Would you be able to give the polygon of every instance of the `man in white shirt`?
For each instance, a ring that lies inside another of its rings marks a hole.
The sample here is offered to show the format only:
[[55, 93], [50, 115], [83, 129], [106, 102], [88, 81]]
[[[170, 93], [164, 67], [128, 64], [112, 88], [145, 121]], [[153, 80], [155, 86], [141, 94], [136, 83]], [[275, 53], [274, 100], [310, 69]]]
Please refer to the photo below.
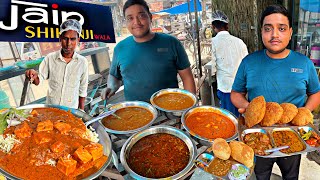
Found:
[[26, 71], [26, 78], [29, 78], [33, 84], [37, 85], [44, 80], [48, 79], [49, 88], [47, 94], [47, 104], [53, 104], [66, 106], [71, 108], [75, 108], [84, 109], [85, 97], [87, 96], [88, 78], [88, 63], [86, 58], [76, 53], [75, 50], [79, 42], [81, 31], [81, 24], [77, 20], [69, 19], [61, 24], [60, 29], [60, 36], [61, 50], [48, 54], [45, 58], [41, 63], [39, 67], [39, 73], [32, 69]]
[[217, 95], [219, 99], [220, 107], [228, 110], [238, 117], [239, 115], [237, 108], [233, 105], [230, 99], [230, 95], [233, 82], [238, 68], [242, 60], [248, 53], [247, 47], [244, 42], [240, 39], [234, 36], [229, 34], [228, 29], [229, 18], [221, 11], [215, 11], [213, 14], [212, 26], [217, 35], [212, 38], [212, 64], [215, 65], [216, 63], [216, 67], [213, 67], [213, 72], [218, 71], [216, 72], [217, 80]]

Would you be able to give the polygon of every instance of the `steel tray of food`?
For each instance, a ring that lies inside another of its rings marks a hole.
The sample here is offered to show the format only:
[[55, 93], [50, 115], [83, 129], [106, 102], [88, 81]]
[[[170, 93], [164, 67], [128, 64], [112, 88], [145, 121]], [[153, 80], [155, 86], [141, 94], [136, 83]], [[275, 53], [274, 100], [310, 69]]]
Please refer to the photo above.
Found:
[[116, 104], [109, 105], [107, 110], [116, 110], [115, 113], [108, 116], [99, 121], [104, 126], [106, 131], [113, 134], [116, 134], [121, 137], [128, 138], [133, 134], [137, 132], [141, 131], [147, 128], [153, 124], [158, 115], [157, 110], [150, 104], [145, 102], [139, 101], [123, 101], [125, 102], [120, 102]]
[[[304, 126], [293, 126], [288, 124], [275, 126], [266, 127], [262, 127], [257, 125], [253, 128], [248, 128], [244, 125], [243, 121], [244, 121], [243, 117], [239, 117], [239, 139], [254, 149], [256, 155], [262, 157], [268, 158], [289, 156], [314, 151], [320, 149], [320, 134], [314, 125], [310, 123]], [[265, 150], [276, 148], [280, 148], [285, 148], [280, 150], [276, 150], [273, 152], [266, 152]]]
[[217, 138], [213, 143], [211, 148], [207, 149], [207, 151], [201, 154], [197, 157], [195, 161], [195, 165], [199, 168], [210, 174], [218, 179], [230, 179], [235, 180], [233, 179], [242, 180], [249, 179], [253, 171], [254, 167], [254, 153], [252, 148], [246, 145], [242, 142], [236, 141], [227, 142], [221, 138]]
[[98, 123], [94, 123], [91, 127], [87, 128], [84, 123], [92, 118], [83, 112], [76, 109], [71, 109], [61, 106], [38, 104], [34, 104], [4, 111], [1, 115], [2, 120], [5, 119], [5, 129], [3, 134], [1, 134], [1, 144], [5, 144], [8, 146], [2, 146], [0, 153], [0, 172], [10, 179], [42, 179], [45, 177], [48, 179], [93, 179], [99, 176], [111, 162], [111, 141], [103, 126]]
[[230, 141], [236, 139], [238, 136], [238, 123], [236, 118], [233, 114], [228, 111], [224, 109], [211, 106], [201, 106], [195, 107], [187, 110], [183, 114], [181, 118], [181, 122], [186, 130], [190, 134], [198, 140], [201, 144], [206, 146], [210, 146], [214, 139], [218, 138], [222, 138], [229, 142]]
[[166, 89], [163, 89], [156, 92], [151, 96], [150, 100], [151, 104], [159, 110], [169, 114], [169, 118], [171, 116], [181, 117], [182, 113], [188, 109], [195, 106], [196, 105], [198, 101], [195, 95], [192, 93], [186, 90], [175, 88], [170, 88]]
[[132, 177], [136, 179], [178, 179], [182, 177], [192, 169], [194, 160], [197, 155], [196, 147], [189, 136], [179, 129], [169, 126], [159, 125], [161, 126], [154, 126], [135, 134], [128, 139], [122, 147], [120, 155], [120, 160], [124, 168], [130, 175]]

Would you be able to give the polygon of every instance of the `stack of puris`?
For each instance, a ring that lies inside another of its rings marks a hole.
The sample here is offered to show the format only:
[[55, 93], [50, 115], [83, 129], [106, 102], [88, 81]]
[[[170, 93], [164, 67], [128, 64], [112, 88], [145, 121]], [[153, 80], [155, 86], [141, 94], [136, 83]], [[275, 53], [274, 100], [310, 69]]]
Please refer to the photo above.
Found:
[[310, 110], [304, 107], [297, 108], [294, 104], [289, 103], [285, 103], [279, 104], [275, 102], [266, 102], [264, 96], [258, 96], [251, 101], [248, 106], [244, 114], [245, 122], [246, 126], [250, 128], [259, 123], [262, 126], [271, 126], [277, 123], [280, 124], [292, 123], [293, 125], [302, 126], [314, 121], [313, 120], [313, 116]]
[[249, 168], [253, 167], [254, 161], [254, 153], [253, 149], [249, 146], [242, 142], [236, 141], [232, 141], [228, 144], [225, 139], [220, 138], [216, 138], [218, 139], [215, 139], [212, 145], [212, 150], [214, 154], [214, 156], [223, 160], [227, 160], [231, 157], [235, 160], [243, 164]]

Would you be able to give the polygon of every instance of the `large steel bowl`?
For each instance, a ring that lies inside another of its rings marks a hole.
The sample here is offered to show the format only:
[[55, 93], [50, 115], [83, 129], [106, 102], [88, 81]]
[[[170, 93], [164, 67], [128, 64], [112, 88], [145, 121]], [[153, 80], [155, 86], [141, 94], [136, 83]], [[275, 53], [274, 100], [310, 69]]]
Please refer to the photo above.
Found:
[[158, 126], [151, 127], [145, 130], [135, 134], [128, 139], [122, 147], [120, 155], [120, 160], [124, 168], [129, 174], [132, 177], [136, 179], [151, 179], [142, 176], [136, 173], [131, 169], [127, 163], [127, 160], [126, 160], [129, 155], [130, 151], [134, 144], [138, 142], [140, 139], [144, 137], [152, 134], [165, 133], [173, 135], [179, 138], [186, 143], [187, 146], [189, 150], [190, 156], [189, 161], [186, 167], [181, 171], [179, 173], [169, 177], [163, 178], [164, 179], [178, 179], [182, 177], [186, 174], [192, 169], [195, 158], [197, 156], [197, 152], [196, 147], [191, 138], [182, 131], [176, 128], [169, 126], [160, 125]]
[[[99, 136], [99, 143], [103, 145], [104, 155], [108, 156], [107, 160], [101, 168], [97, 171], [84, 179], [85, 180], [89, 180], [94, 179], [100, 175], [106, 168], [110, 163], [112, 159], [112, 146], [111, 141], [103, 126], [98, 123], [93, 123], [95, 124], [91, 124], [92, 127]], [[53, 107], [51, 108], [56, 108], [64, 110], [69, 111], [74, 115], [79, 118], [81, 118], [84, 122], [89, 121], [92, 117], [85, 113], [77, 109], [74, 109], [63, 106], [56, 105], [38, 104], [32, 104], [30, 105], [22, 106], [16, 109], [29, 109], [44, 108]], [[21, 179], [11, 174], [0, 168], [0, 173], [1, 173], [10, 179], [16, 180]]]
[[[104, 126], [100, 120], [100, 122], [107, 132], [114, 134], [121, 135], [119, 136], [123, 135], [127, 138], [134, 134], [135, 133], [143, 130], [147, 128], [152, 125], [156, 118], [157, 118], [158, 114], [157, 110], [150, 104], [146, 102], [140, 101], [124, 101], [126, 102], [122, 102], [108, 106], [108, 108], [109, 110], [126, 108], [129, 107], [139, 107], [144, 108], [148, 110], [151, 112], [153, 117], [151, 121], [147, 124], [139, 128], [131, 130], [125, 131], [121, 131], [110, 129]], [[120, 121], [122, 120], [120, 119], [119, 119]]]
[[[151, 104], [159, 110], [166, 113], [166, 114], [169, 118], [172, 117], [181, 117], [182, 113], [188, 109], [193, 107], [197, 104], [198, 100], [196, 96], [192, 93], [186, 90], [177, 88], [169, 88], [167, 89], [163, 89], [156, 92], [151, 96], [150, 100]], [[177, 110], [170, 110], [159, 107], [154, 101], [155, 98], [161, 95], [168, 93], [173, 93], [171, 92], [180, 93], [186, 95], [187, 95], [193, 99], [194, 103], [191, 107], [185, 109]]]
[[182, 117], [181, 118], [181, 122], [183, 125], [183, 126], [187, 131], [190, 134], [201, 144], [209, 147], [210, 146], [211, 146], [214, 139], [210, 139], [199, 135], [191, 131], [185, 122], [187, 117], [195, 112], [200, 112], [198, 111], [205, 112], [216, 112], [220, 113], [225, 116], [229, 118], [233, 123], [235, 127], [235, 131], [234, 135], [226, 139], [227, 143], [228, 142], [237, 138], [238, 134], [238, 123], [237, 119], [232, 113], [225, 109], [211, 106], [198, 106], [200, 107], [196, 107], [189, 109], [183, 113]]

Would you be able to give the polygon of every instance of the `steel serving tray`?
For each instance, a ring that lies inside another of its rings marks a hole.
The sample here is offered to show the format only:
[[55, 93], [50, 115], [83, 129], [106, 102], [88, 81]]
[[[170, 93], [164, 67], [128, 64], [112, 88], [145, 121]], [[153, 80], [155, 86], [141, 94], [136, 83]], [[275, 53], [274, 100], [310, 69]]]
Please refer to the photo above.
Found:
[[314, 125], [310, 123], [304, 126], [291, 126], [290, 124], [286, 124], [282, 125], [277, 124], [273, 126], [265, 127], [259, 126], [261, 125], [256, 125], [252, 128], [247, 128], [244, 123], [244, 118], [240, 116], [238, 125], [239, 135], [239, 139], [244, 143], [243, 139], [245, 135], [250, 133], [259, 131], [262, 132], [266, 132], [271, 141], [271, 144], [274, 149], [276, 147], [272, 134], [272, 132], [277, 131], [293, 131], [301, 142], [305, 148], [303, 151], [296, 152], [292, 153], [282, 153], [281, 151], [277, 151], [265, 156], [263, 156], [255, 154], [257, 156], [267, 158], [283, 157], [301, 154], [318, 150], [320, 150], [320, 145], [319, 147], [315, 147], [311, 146], [305, 142], [302, 138], [298, 130], [302, 128], [308, 132], [308, 130], [313, 130], [316, 134], [320, 136], [320, 133]]
[[237, 167], [238, 166], [242, 166], [246, 171], [247, 172], [242, 175], [242, 178], [236, 178], [239, 179], [249, 179], [253, 172], [254, 168], [254, 166], [250, 168], [247, 167], [240, 163], [236, 161], [231, 158], [229, 159], [231, 162], [232, 166], [231, 168], [225, 176], [218, 176], [211, 173], [207, 171], [206, 166], [207, 165], [208, 165], [212, 162], [215, 157], [211, 150], [211, 152], [210, 152], [205, 152], [197, 156], [195, 162], [195, 166], [200, 169], [218, 179], [234, 179], [230, 174], [232, 169]]
[[186, 174], [192, 169], [194, 161], [197, 155], [197, 150], [195, 145], [189, 136], [184, 133], [183, 131], [173, 127], [169, 126], [161, 125], [157, 125], [159, 126], [153, 126], [146, 129], [133, 135], [128, 139], [127, 140], [123, 146], [122, 145], [120, 156], [120, 160], [124, 168], [130, 175], [132, 177], [136, 179], [150, 179], [152, 178], [147, 178], [139, 175], [132, 170], [131, 169], [127, 163], [126, 159], [129, 155], [130, 151], [134, 144], [144, 137], [152, 134], [163, 133], [165, 133], [173, 135], [179, 138], [186, 143], [190, 153], [190, 156], [189, 161], [186, 167], [181, 171], [177, 174], [166, 178], [161, 178], [166, 180], [171, 179], [178, 179], [182, 177]]
[[[95, 124], [91, 124], [91, 126], [96, 132], [99, 136], [99, 143], [103, 145], [104, 153], [107, 157], [107, 160], [101, 168], [97, 171], [84, 179], [85, 180], [90, 180], [95, 178], [99, 176], [107, 167], [110, 163], [112, 159], [112, 145], [109, 136], [105, 130], [103, 126], [98, 123], [93, 123]], [[56, 108], [64, 110], [69, 111], [74, 115], [79, 118], [80, 118], [85, 122], [91, 119], [92, 117], [85, 113], [77, 109], [74, 109], [63, 106], [56, 105], [38, 104], [32, 104], [30, 105], [22, 106], [16, 109], [27, 109], [46, 108], [50, 108], [48, 107]], [[0, 168], [0, 172], [8, 178], [11, 179], [16, 180], [21, 179], [11, 174]]]
[[[190, 108], [194, 107], [198, 102], [198, 100], [196, 96], [192, 93], [186, 90], [177, 88], [170, 88], [166, 89], [163, 89], [156, 92], [151, 96], [150, 100], [151, 104], [159, 110], [164, 112], [168, 114], [169, 117], [173, 116], [180, 117], [183, 113], [185, 111]], [[194, 103], [191, 107], [185, 109], [179, 110], [168, 110], [160, 107], [155, 104], [154, 99], [159, 96], [163, 94], [169, 93], [173, 93], [171, 92], [180, 93], [186, 95], [187, 95], [193, 99]]]
[[147, 124], [146, 125], [136, 129], [125, 131], [121, 131], [110, 129], [106, 127], [102, 124], [101, 119], [99, 122], [105, 129], [108, 132], [114, 134], [121, 135], [119, 136], [120, 138], [123, 134], [125, 139], [136, 133], [145, 129], [152, 125], [153, 123], [156, 119], [158, 115], [158, 113], [156, 109], [150, 104], [146, 102], [140, 101], [123, 101], [125, 102], [121, 102], [111, 105], [109, 105], [108, 108], [109, 110], [126, 108], [127, 107], [139, 107], [144, 108], [148, 110], [152, 113], [153, 117], [151, 121]]
[[211, 139], [203, 137], [191, 131], [186, 124], [186, 118], [190, 115], [195, 112], [214, 112], [219, 113], [229, 118], [233, 123], [235, 127], [235, 134], [225, 140], [228, 142], [229, 142], [238, 138], [238, 121], [236, 117], [230, 112], [228, 110], [212, 106], [198, 106], [200, 107], [196, 107], [189, 109], [183, 113], [182, 117], [181, 118], [181, 122], [183, 125], [183, 126], [187, 131], [190, 134], [198, 140], [200, 144], [207, 146], [211, 146], [214, 139]]

